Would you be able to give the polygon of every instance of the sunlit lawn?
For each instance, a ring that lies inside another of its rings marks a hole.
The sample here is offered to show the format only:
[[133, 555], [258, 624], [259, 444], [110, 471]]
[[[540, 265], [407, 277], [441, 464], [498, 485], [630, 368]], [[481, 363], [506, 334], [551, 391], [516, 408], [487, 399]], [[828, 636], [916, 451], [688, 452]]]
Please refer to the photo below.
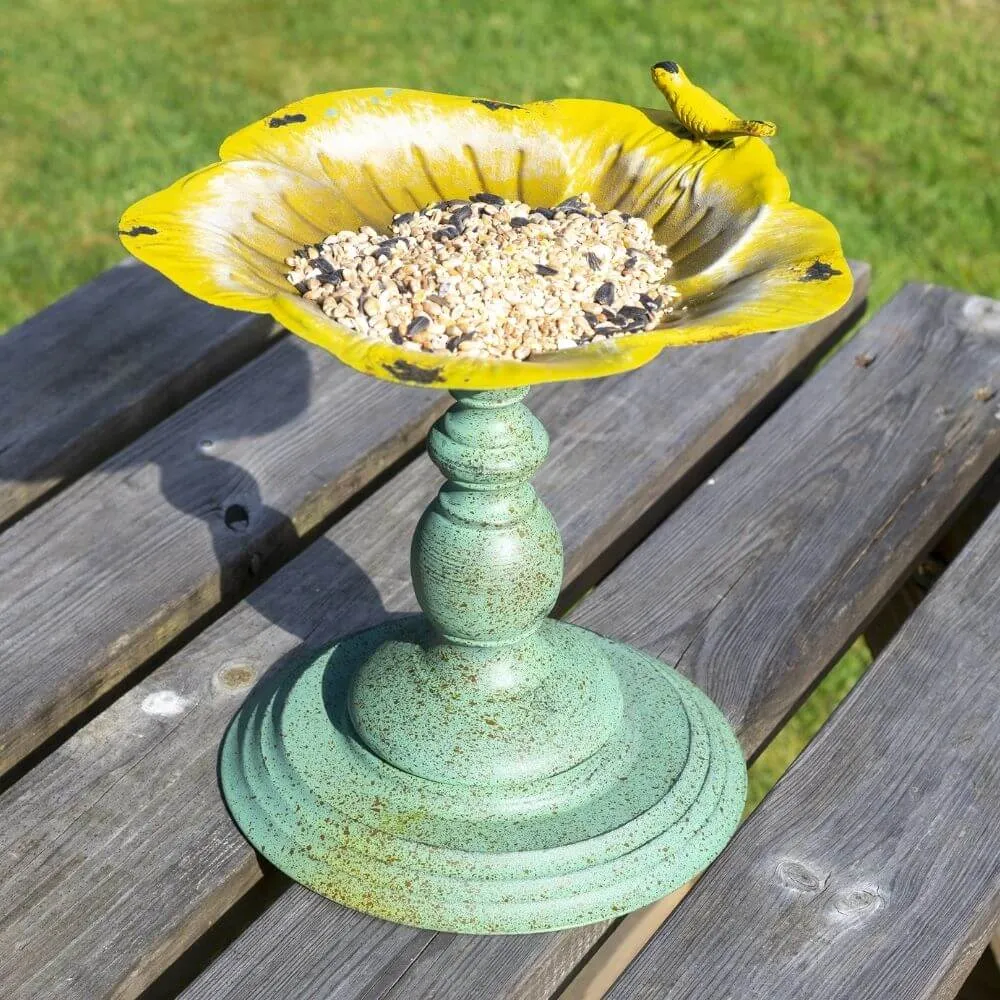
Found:
[[[282, 104], [313, 92], [363, 85], [411, 86], [519, 101], [563, 95], [590, 96], [654, 105], [660, 100], [647, 78], [650, 63], [671, 57], [744, 115], [775, 119], [781, 127], [774, 146], [798, 199], [820, 210], [838, 224], [848, 253], [874, 263], [874, 303], [882, 304], [905, 279], [933, 281], [987, 294], [1000, 295], [1000, 187], [997, 177], [1000, 12], [994, 0], [928, 0], [666, 3], [647, 0], [507, 0], [501, 5], [418, 0], [383, 3], [289, 3], [224, 0], [25, 0], [5, 6], [0, 60], [0, 330], [18, 321], [123, 257], [114, 232], [118, 214], [130, 201], [213, 159], [221, 137]], [[860, 652], [840, 665], [755, 769], [754, 790], [767, 785], [859, 673], [865, 657]]]

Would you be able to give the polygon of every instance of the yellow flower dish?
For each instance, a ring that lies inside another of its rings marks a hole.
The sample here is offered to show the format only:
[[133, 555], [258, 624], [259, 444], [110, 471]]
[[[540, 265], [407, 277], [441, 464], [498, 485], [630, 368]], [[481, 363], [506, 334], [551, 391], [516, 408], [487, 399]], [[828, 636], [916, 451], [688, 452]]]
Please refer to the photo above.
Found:
[[[748, 135], [714, 142], [692, 136], [671, 113], [595, 100], [564, 99], [520, 105], [392, 88], [367, 88], [317, 95], [287, 106], [234, 134], [222, 144], [219, 161], [136, 203], [121, 216], [120, 235], [125, 248], [193, 295], [220, 306], [271, 314], [285, 327], [363, 372], [387, 380], [446, 389], [493, 389], [608, 375], [640, 367], [667, 348], [771, 331], [816, 321], [838, 309], [849, 297], [852, 281], [835, 228], [822, 216], [789, 200], [789, 187], [765, 141]], [[646, 219], [675, 262], [670, 278], [687, 306], [664, 327], [517, 361], [417, 353], [349, 331], [301, 296], [285, 281], [286, 256], [337, 231], [367, 225], [386, 231], [393, 215], [481, 191], [546, 207], [585, 191], [601, 210], [617, 209]]]

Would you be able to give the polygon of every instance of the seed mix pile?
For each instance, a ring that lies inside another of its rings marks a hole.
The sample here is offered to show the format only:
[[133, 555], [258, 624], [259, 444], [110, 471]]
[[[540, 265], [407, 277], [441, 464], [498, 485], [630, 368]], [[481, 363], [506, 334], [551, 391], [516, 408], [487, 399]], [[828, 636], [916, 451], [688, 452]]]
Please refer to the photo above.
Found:
[[389, 341], [415, 351], [524, 360], [534, 353], [564, 349], [654, 327], [674, 310], [680, 295], [665, 281], [672, 263], [645, 220], [616, 211], [600, 212], [585, 194], [569, 198], [552, 208], [537, 208], [482, 192], [467, 199], [440, 201], [417, 212], [395, 215], [388, 236], [369, 227], [342, 231], [287, 258], [288, 279], [305, 298], [316, 301], [325, 314], [363, 336]]

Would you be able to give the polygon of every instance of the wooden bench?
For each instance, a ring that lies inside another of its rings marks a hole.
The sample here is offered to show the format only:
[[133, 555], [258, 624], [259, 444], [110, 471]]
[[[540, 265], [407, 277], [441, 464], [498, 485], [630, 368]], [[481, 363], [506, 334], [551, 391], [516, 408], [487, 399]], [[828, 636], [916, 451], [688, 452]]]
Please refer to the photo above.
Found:
[[[216, 752], [225, 725], [256, 679], [338, 636], [415, 606], [407, 571], [409, 534], [441, 479], [422, 452], [422, 437], [449, 397], [371, 381], [258, 319], [197, 304], [140, 265], [122, 265], [0, 339], [0, 720], [0, 998], [243, 997], [431, 998], [748, 997], [954, 997], [1000, 918], [1000, 630], [997, 573], [1000, 515], [990, 515], [894, 638], [856, 689], [670, 918], [682, 893], [619, 921], [552, 934], [486, 938], [435, 933], [376, 921], [299, 888], [260, 860], [231, 823], [215, 783]], [[817, 371], [816, 364], [862, 311], [869, 268], [857, 263], [855, 297], [835, 318], [795, 331], [668, 353], [647, 368], [618, 378], [537, 388], [528, 401], [552, 434], [551, 457], [534, 482], [563, 529], [567, 567], [559, 613], [676, 663], [723, 707], [752, 760], [854, 639], [891, 619], [885, 609], [979, 491], [1000, 451], [1000, 303], [931, 286], [909, 285]]]

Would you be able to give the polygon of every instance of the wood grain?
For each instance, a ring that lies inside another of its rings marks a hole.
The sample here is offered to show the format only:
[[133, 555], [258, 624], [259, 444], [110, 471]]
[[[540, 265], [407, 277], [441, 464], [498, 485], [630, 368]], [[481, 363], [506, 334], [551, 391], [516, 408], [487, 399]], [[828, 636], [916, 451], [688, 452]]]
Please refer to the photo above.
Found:
[[[233, 826], [220, 799], [215, 778], [216, 751], [225, 725], [246, 693], [248, 681], [346, 633], [414, 607], [408, 572], [409, 540], [417, 517], [441, 483], [436, 471], [424, 457], [407, 467], [252, 594], [66, 742], [0, 799], [0, 994], [12, 998], [135, 996], [261, 877], [256, 856]], [[551, 432], [552, 456], [535, 481], [563, 528], [570, 582], [586, 578], [586, 567], [625, 544], [632, 526], [673, 493], [709, 455], [738, 441], [837, 333], [837, 321], [791, 334], [719, 345], [674, 357], [622, 378], [549, 387], [532, 394], [532, 406]], [[378, 983], [414, 956], [412, 932], [391, 929], [370, 970]], [[326, 936], [304, 937], [299, 946], [304, 996], [329, 977], [307, 973], [331, 946]], [[313, 907], [318, 899], [298, 890], [290, 905]], [[374, 922], [342, 909], [344, 921]], [[859, 297], [867, 285], [867, 269], [859, 270]], [[265, 983], [261, 995], [287, 994]], [[276, 966], [270, 971], [284, 982], [288, 971]], [[330, 927], [326, 909], [316, 926]], [[237, 996], [257, 988], [238, 985]], [[76, 977], [66, 986], [66, 969]]]
[[113, 268], [0, 337], [0, 529], [33, 504], [98, 463], [261, 351], [279, 330], [269, 317], [215, 308], [190, 297], [147, 266], [130, 261]]
[[[676, 665], [720, 703], [752, 758], [908, 574], [1000, 453], [1000, 420], [974, 393], [985, 382], [1000, 385], [1000, 338], [978, 308], [980, 300], [928, 286], [909, 286], [787, 403], [572, 613], [571, 620], [630, 642]], [[538, 991], [556, 991], [588, 949], [585, 929], [568, 934], [484, 939], [457, 936], [427, 947], [387, 995], [396, 1000], [454, 995], [481, 998], [516, 996], [526, 980]], [[240, 984], [257, 981], [247, 954], [237, 943], [192, 990], [191, 996], [207, 996], [218, 985], [222, 996], [238, 996]], [[283, 899], [256, 923], [257, 941], [292, 951], [303, 944], [279, 917]], [[868, 367], [855, 363], [859, 352], [876, 358]], [[314, 941], [318, 961], [336, 961]], [[595, 945], [606, 931], [598, 925], [589, 944]]]
[[401, 455], [420, 444], [432, 419], [445, 405], [443, 394], [408, 390], [362, 376], [296, 339], [286, 338], [0, 535], [0, 702], [0, 771], [10, 767], [207, 612], [231, 603], [300, 547], [302, 538]]
[[611, 998], [660, 998], [668, 981], [672, 998], [738, 997], [798, 1000], [822, 987], [823, 1000], [935, 1000], [954, 997], [988, 942], [1000, 913], [1000, 754], [1000, 509], [968, 545], [844, 703], [734, 839], [734, 843], [610, 993]]

